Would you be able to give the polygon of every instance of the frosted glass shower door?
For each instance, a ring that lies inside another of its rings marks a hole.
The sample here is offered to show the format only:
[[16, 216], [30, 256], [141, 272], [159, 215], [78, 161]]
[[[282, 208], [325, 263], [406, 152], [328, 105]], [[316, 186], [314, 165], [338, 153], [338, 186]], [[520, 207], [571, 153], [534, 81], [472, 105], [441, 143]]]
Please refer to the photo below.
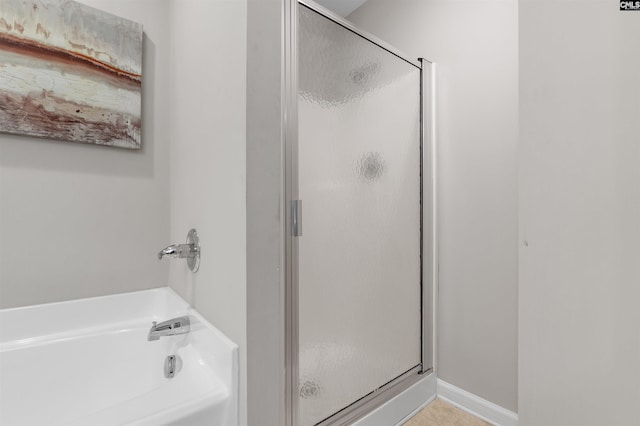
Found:
[[298, 26], [299, 89], [298, 104], [298, 192], [304, 207], [304, 231], [298, 239], [299, 412], [301, 426], [317, 424], [419, 365], [421, 360], [420, 217], [420, 69], [309, 8], [300, 6]]

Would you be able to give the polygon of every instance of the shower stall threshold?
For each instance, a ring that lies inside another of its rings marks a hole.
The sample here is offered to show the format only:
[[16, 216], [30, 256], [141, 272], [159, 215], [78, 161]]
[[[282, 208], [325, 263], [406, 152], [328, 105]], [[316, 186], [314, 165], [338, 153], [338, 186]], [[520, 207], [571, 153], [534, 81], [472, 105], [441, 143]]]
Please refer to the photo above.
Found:
[[[436, 398], [436, 390], [437, 378], [435, 373], [432, 371], [419, 376], [413, 384], [386, 402], [373, 409], [365, 416], [356, 421], [352, 426], [363, 426], [392, 425], [399, 426], [403, 424], [411, 417]], [[393, 393], [393, 388], [388, 390]], [[370, 411], [370, 406], [365, 408]]]

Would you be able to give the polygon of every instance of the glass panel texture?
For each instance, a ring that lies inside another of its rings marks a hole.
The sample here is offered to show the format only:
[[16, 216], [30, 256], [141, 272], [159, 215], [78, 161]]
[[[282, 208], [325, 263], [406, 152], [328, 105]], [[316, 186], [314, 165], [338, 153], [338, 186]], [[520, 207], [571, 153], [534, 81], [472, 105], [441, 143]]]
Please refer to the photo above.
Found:
[[308, 8], [300, 6], [298, 27], [299, 83], [299, 193], [303, 203], [303, 236], [299, 237], [299, 325], [300, 425], [305, 426], [316, 424], [377, 389], [420, 363], [420, 145], [420, 73], [418, 68]]

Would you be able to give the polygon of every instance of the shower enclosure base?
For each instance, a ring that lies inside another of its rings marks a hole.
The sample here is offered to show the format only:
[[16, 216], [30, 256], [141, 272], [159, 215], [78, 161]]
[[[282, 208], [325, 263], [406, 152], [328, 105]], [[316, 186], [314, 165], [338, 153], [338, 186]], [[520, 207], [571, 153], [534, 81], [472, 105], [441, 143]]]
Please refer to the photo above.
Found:
[[409, 418], [415, 414], [436, 398], [437, 376], [432, 372], [424, 375], [415, 383], [385, 403], [376, 408], [364, 417], [363, 417], [352, 425], [354, 426], [402, 425]]

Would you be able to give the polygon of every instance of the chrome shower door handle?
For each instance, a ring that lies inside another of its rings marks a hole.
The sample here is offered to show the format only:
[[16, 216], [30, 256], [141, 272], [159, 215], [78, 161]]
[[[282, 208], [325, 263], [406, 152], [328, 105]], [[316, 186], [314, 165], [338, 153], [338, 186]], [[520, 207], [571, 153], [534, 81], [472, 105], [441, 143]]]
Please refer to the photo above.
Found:
[[292, 230], [292, 235], [297, 237], [302, 236], [302, 200], [292, 200], [291, 203]]

